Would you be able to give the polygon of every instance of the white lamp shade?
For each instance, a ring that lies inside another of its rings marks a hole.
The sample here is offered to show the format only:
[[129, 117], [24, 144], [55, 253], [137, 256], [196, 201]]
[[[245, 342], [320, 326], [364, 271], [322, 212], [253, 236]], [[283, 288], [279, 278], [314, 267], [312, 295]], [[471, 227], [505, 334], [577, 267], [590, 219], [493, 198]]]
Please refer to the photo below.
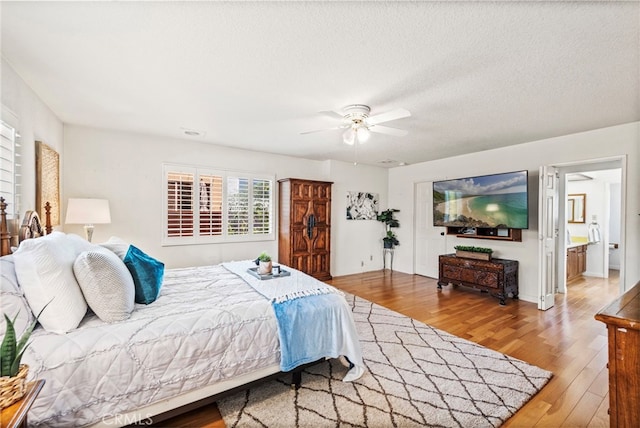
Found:
[[357, 130], [357, 136], [358, 142], [363, 143], [369, 140], [370, 136], [370, 132], [368, 128], [364, 127], [362, 127]]
[[356, 133], [353, 128], [348, 128], [343, 134], [343, 142], [349, 145], [354, 145]]
[[111, 222], [109, 203], [107, 199], [86, 199], [70, 198], [68, 201], [65, 224], [106, 224]]

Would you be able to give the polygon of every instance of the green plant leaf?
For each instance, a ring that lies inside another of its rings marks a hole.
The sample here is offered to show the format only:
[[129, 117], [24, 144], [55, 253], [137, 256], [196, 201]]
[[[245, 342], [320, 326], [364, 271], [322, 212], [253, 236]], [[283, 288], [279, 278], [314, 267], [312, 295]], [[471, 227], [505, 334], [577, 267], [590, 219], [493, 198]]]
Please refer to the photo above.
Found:
[[1, 362], [0, 363], [0, 376], [14, 376], [18, 373], [12, 373], [13, 360], [14, 360], [16, 353], [16, 336], [13, 322], [5, 313], [4, 315], [6, 322], [6, 330], [0, 349]]
[[264, 262], [272, 261], [271, 260], [271, 256], [270, 256], [264, 251], [258, 256], [258, 260]]
[[17, 344], [14, 324], [17, 314], [12, 322], [5, 313], [4, 316], [7, 323], [7, 327], [3, 341], [0, 347], [0, 376], [16, 376], [19, 370], [21, 359], [29, 344], [27, 343], [37, 323], [40, 316], [46, 308], [51, 302], [50, 300], [42, 309], [25, 331]]
[[18, 352], [11, 366], [11, 373], [14, 373], [10, 376], [17, 376], [17, 373], [18, 374], [22, 356], [26, 350], [26, 346], [21, 352]]
[[464, 251], [482, 253], [487, 253], [492, 254], [493, 250], [489, 248], [470, 246], [469, 246], [458, 245], [453, 248], [459, 251]]
[[51, 302], [51, 301], [44, 306], [34, 320], [28, 327], [25, 331], [17, 344], [16, 353], [21, 355], [26, 348], [26, 344], [37, 323], [39, 318], [42, 313]]

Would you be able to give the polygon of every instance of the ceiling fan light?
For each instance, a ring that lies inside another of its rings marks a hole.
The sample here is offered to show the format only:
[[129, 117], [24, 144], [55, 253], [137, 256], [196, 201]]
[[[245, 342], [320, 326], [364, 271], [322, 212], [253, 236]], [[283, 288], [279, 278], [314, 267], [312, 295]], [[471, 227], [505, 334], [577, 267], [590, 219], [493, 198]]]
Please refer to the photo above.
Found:
[[363, 143], [367, 142], [368, 141], [370, 137], [370, 133], [369, 129], [365, 127], [360, 127], [357, 131], [358, 142]]
[[344, 143], [349, 145], [353, 145], [355, 141], [356, 133], [353, 128], [350, 127], [350, 128], [346, 130], [343, 134], [343, 141]]

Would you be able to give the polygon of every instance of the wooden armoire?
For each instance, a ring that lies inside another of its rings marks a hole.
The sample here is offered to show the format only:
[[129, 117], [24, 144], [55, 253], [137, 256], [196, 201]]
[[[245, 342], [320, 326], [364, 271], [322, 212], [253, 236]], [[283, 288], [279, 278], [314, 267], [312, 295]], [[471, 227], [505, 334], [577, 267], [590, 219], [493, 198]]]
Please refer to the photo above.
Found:
[[331, 182], [314, 181], [301, 179], [288, 178], [279, 180], [279, 242], [278, 261], [308, 274], [320, 280], [331, 280], [330, 266]]

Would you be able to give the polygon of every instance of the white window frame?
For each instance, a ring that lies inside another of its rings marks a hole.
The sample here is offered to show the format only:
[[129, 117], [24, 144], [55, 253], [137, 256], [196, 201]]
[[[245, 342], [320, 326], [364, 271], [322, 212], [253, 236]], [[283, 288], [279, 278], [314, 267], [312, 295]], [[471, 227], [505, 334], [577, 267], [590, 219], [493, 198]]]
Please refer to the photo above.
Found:
[[20, 136], [15, 126], [1, 119], [0, 124], [1, 129], [0, 136], [0, 196], [4, 197], [7, 208], [6, 213], [8, 219], [18, 219], [20, 210], [21, 200], [21, 158], [19, 138]]
[[[239, 242], [266, 241], [275, 239], [275, 194], [276, 186], [275, 175], [238, 171], [224, 170], [203, 166], [198, 166], [168, 163], [162, 163], [162, 238], [161, 245], [165, 246]], [[192, 174], [194, 178], [194, 189], [191, 202], [192, 206], [194, 231], [193, 236], [169, 236], [168, 225], [169, 212], [168, 183], [169, 173], [177, 173]], [[223, 203], [222, 216], [222, 234], [213, 236], [199, 236], [198, 232], [200, 221], [200, 200], [195, 183], [199, 183], [201, 175], [213, 175], [222, 177], [222, 199]], [[229, 235], [228, 230], [228, 181], [232, 177], [249, 179], [249, 230], [247, 234], [239, 235]], [[270, 233], [253, 233], [253, 180], [266, 180], [271, 182], [269, 218], [270, 228]]]

